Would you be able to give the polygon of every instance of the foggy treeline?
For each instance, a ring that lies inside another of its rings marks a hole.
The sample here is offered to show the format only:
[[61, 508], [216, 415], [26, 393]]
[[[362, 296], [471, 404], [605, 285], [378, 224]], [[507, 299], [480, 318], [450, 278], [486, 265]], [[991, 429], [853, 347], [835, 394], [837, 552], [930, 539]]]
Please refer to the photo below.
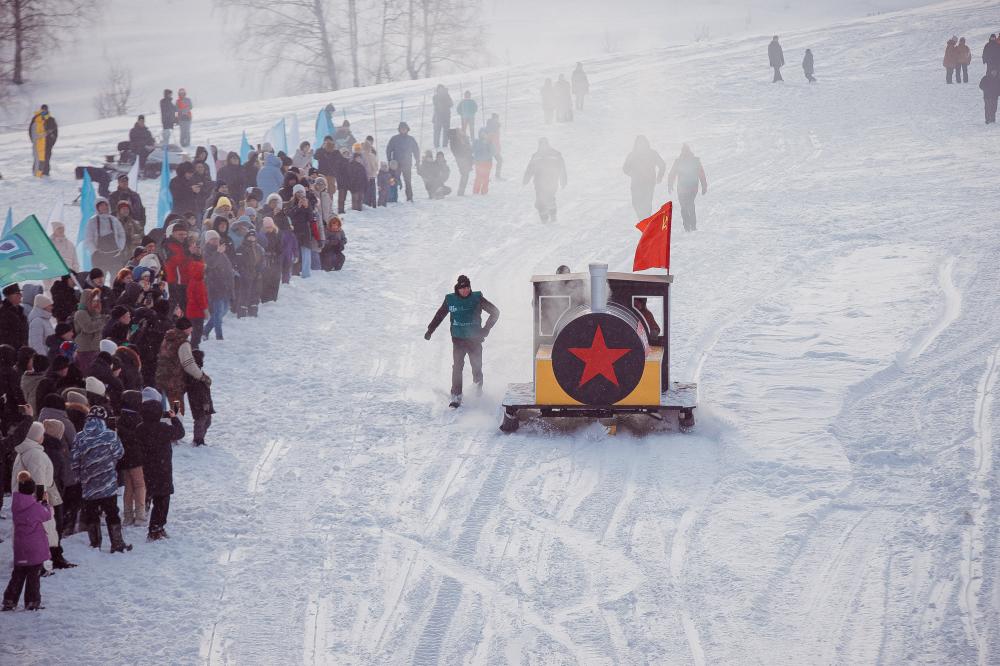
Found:
[[81, 24], [94, 15], [97, 4], [89, 0], [0, 0], [0, 87], [7, 83], [19, 85], [25, 83], [27, 73], [55, 51], [57, 46]]
[[262, 58], [261, 63], [303, 92], [329, 90], [409, 79], [416, 79], [484, 64], [486, 50], [481, 0], [215, 0], [216, 5], [232, 13], [241, 27], [240, 48], [245, 59]]

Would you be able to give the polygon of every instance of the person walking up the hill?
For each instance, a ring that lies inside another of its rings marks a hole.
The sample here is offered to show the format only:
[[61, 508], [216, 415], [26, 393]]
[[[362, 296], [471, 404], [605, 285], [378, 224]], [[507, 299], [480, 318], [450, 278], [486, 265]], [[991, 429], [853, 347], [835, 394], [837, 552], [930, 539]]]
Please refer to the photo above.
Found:
[[473, 188], [473, 194], [479, 194], [483, 195], [488, 194], [490, 174], [492, 169], [494, 154], [494, 149], [489, 140], [486, 128], [480, 130], [479, 137], [472, 145], [472, 150], [475, 169], [475, 178]]
[[994, 124], [996, 121], [996, 117], [998, 105], [998, 97], [1000, 97], [1000, 69], [989, 70], [978, 85], [983, 92], [984, 99], [986, 124]]
[[176, 123], [177, 117], [177, 108], [172, 98], [172, 90], [166, 88], [163, 92], [163, 97], [160, 101], [160, 108], [161, 122], [163, 130], [162, 135], [162, 142], [164, 145], [169, 144], [172, 131]]
[[547, 139], [543, 138], [539, 140], [538, 149], [531, 159], [526, 170], [523, 180], [525, 185], [533, 181], [536, 195], [535, 206], [542, 222], [557, 221], [557, 207], [556, 196], [557, 190], [566, 186], [567, 182], [567, 175], [564, 161], [561, 153], [551, 148]]
[[193, 103], [186, 93], [184, 88], [178, 89], [178, 97], [176, 105], [177, 120], [180, 127], [180, 145], [187, 148], [190, 144], [190, 131], [192, 120], [192, 113]]
[[590, 84], [587, 76], [583, 69], [582, 63], [578, 62], [571, 78], [572, 90], [576, 103], [576, 110], [582, 111], [584, 106], [584, 98], [589, 92]]
[[449, 143], [449, 135], [451, 115], [451, 109], [455, 105], [445, 85], [439, 84], [432, 99], [433, 103], [433, 123], [434, 145], [435, 149], [442, 147], [447, 148]]
[[813, 83], [817, 82], [814, 76], [814, 58], [810, 49], [806, 49], [802, 64], [804, 74], [808, 82]]
[[556, 118], [557, 122], [573, 122], [573, 114], [572, 87], [570, 82], [561, 74], [554, 86], [555, 96]]
[[943, 60], [943, 65], [946, 70], [946, 84], [952, 84], [953, 73], [957, 73], [958, 65], [958, 42], [957, 37], [952, 37], [947, 43]]
[[780, 70], [785, 64], [785, 60], [783, 54], [783, 50], [779, 42], [779, 37], [775, 35], [768, 47], [769, 64], [774, 70], [774, 75], [773, 82], [783, 81]]
[[[482, 343], [499, 319], [499, 310], [478, 291], [472, 292], [470, 279], [464, 275], [459, 275], [452, 294], [447, 294], [431, 321], [424, 335], [424, 340], [430, 340], [433, 333], [447, 315], [450, 315], [450, 327], [453, 345], [453, 363], [450, 407], [457, 408], [462, 404], [464, 357], [468, 356], [472, 369], [473, 381], [476, 385], [478, 395], [482, 395], [483, 385], [482, 360]], [[482, 324], [481, 318], [484, 310], [489, 314], [486, 323]]]
[[469, 176], [473, 169], [474, 161], [472, 149], [467, 136], [459, 128], [449, 129], [449, 145], [459, 171], [460, 177], [458, 188], [458, 196], [464, 196], [468, 182]]
[[28, 133], [32, 143], [34, 159], [34, 167], [33, 172], [36, 177], [49, 176], [52, 150], [58, 137], [58, 127], [54, 118], [50, 115], [48, 105], [42, 104], [38, 112], [34, 114], [29, 124]]
[[556, 107], [555, 92], [554, 86], [551, 77], [545, 80], [541, 92], [541, 98], [544, 117], [544, 121], [547, 125], [552, 123]]
[[408, 202], [413, 202], [412, 177], [412, 170], [414, 165], [419, 166], [420, 162], [419, 147], [416, 140], [409, 134], [410, 128], [406, 122], [400, 122], [398, 126], [398, 133], [389, 140], [386, 150], [387, 161], [396, 161], [399, 167], [401, 176], [405, 184], [406, 198]]
[[478, 111], [478, 106], [475, 100], [473, 100], [471, 91], [466, 91], [462, 99], [456, 108], [456, 110], [461, 120], [461, 129], [469, 136], [470, 141], [474, 139], [475, 131], [475, 118]]
[[624, 163], [623, 171], [631, 180], [631, 192], [633, 209], [640, 220], [648, 218], [653, 213], [653, 205], [652, 200], [656, 184], [661, 183], [666, 172], [666, 163], [657, 152], [651, 148], [646, 136], [638, 136], [635, 140], [634, 147]]
[[987, 67], [987, 73], [991, 70], [996, 69], [1000, 69], [1000, 44], [996, 34], [991, 34], [987, 43], [984, 47], [982, 54], [982, 61]]
[[695, 231], [697, 223], [695, 205], [695, 199], [698, 193], [699, 183], [703, 195], [707, 193], [707, 180], [700, 159], [694, 156], [688, 145], [684, 143], [679, 157], [675, 161], [668, 176], [668, 191], [672, 194], [676, 185], [681, 209], [683, 224], [686, 231]]
[[968, 83], [968, 67], [971, 63], [971, 51], [964, 37], [959, 39], [956, 51], [956, 66], [955, 71], [956, 83]]

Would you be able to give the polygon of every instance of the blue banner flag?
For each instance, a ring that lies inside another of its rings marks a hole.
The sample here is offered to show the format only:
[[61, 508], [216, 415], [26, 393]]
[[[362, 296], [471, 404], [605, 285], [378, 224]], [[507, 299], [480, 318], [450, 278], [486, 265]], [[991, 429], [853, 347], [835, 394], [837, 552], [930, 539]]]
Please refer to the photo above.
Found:
[[76, 248], [81, 270], [88, 271], [92, 270], [91, 259], [91, 253], [85, 244], [87, 223], [96, 212], [96, 196], [94, 192], [93, 184], [88, 170], [84, 168], [84, 174], [81, 187], [80, 206], [80, 220], [77, 237]]
[[242, 139], [240, 149], [240, 159], [242, 165], [246, 163], [250, 153], [254, 149], [248, 141], [245, 130], [242, 134]]
[[4, 286], [24, 280], [40, 280], [62, 276], [71, 272], [40, 224], [34, 216], [30, 216], [0, 237], [0, 285]]
[[11, 208], [9, 206], [2, 232], [2, 235], [7, 235], [11, 231], [13, 224], [13, 213]]
[[166, 217], [171, 211], [173, 204], [172, 195], [170, 191], [170, 172], [168, 154], [166, 146], [164, 146], [160, 180], [160, 190], [158, 200], [157, 218], [158, 222], [157, 226], [162, 228]]

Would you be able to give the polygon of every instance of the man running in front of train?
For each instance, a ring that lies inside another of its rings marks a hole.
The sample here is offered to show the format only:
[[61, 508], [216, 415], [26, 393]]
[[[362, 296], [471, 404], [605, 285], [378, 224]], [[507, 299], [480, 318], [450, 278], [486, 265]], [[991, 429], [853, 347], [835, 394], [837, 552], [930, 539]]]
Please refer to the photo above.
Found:
[[[477, 395], [481, 395], [483, 390], [482, 357], [482, 343], [498, 320], [500, 311], [478, 291], [472, 291], [470, 280], [466, 275], [459, 275], [452, 294], [447, 294], [428, 327], [423, 339], [429, 340], [446, 315], [450, 315], [450, 325], [453, 347], [453, 360], [451, 393], [449, 406], [454, 409], [461, 405], [462, 399], [465, 356], [468, 355], [472, 371], [473, 380], [477, 388]], [[489, 314], [488, 319], [484, 325], [481, 320], [484, 309]]]

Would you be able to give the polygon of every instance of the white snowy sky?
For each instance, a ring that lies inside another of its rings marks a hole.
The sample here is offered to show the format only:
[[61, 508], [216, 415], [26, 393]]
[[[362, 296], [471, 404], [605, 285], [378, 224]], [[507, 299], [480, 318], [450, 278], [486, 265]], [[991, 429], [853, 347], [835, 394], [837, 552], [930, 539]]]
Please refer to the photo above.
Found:
[[[33, 73], [22, 98], [6, 111], [15, 127], [40, 103], [48, 103], [63, 123], [94, 119], [93, 98], [104, 77], [106, 58], [123, 59], [132, 64], [137, 112], [154, 110], [163, 88], [186, 87], [197, 105], [255, 100], [290, 93], [281, 81], [261, 82], [255, 69], [238, 58], [233, 45], [241, 38], [232, 21], [214, 9], [211, 0], [108, 0], [103, 3], [101, 21], [83, 30], [74, 43], [68, 44], [41, 69]], [[867, 15], [874, 10], [886, 11], [925, 4], [927, 0], [829, 0], [793, 3], [788, 0], [712, 0], [698, 4], [680, 0], [620, 0], [614, 3], [579, 0], [482, 0], [490, 34], [489, 48], [496, 65], [544, 61], [565, 62], [605, 53], [609, 46], [619, 51], [690, 42], [707, 28], [710, 39], [749, 32], [771, 33], [790, 28]]]

